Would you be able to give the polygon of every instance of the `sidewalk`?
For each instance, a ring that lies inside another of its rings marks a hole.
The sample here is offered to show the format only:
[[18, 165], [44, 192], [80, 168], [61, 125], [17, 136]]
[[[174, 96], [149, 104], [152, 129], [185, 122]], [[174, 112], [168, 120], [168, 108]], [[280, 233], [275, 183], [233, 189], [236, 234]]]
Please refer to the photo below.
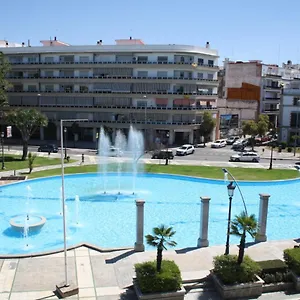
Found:
[[[84, 245], [74, 250], [68, 251], [68, 272], [69, 280], [79, 286], [79, 295], [73, 296], [66, 299], [99, 300], [133, 300], [137, 299], [131, 287], [134, 274], [134, 264], [156, 259], [156, 251], [135, 252], [131, 249], [113, 252], [101, 252], [89, 248]], [[53, 292], [55, 285], [64, 281], [64, 255], [63, 252], [39, 257], [0, 260], [0, 299], [12, 300], [57, 299]], [[164, 251], [163, 255], [164, 259], [174, 260], [179, 266], [182, 273], [183, 280], [205, 278], [212, 266], [213, 256], [224, 254], [224, 245], [204, 248], [190, 248], [173, 251]], [[294, 246], [295, 242], [291, 240], [284, 241], [273, 241], [249, 245], [246, 250], [246, 254], [250, 255], [255, 260], [282, 259], [283, 250]], [[220, 299], [213, 286], [209, 288], [190, 289], [185, 296], [185, 300], [198, 300], [205, 299], [216, 300]], [[300, 295], [287, 295], [279, 291], [278, 293], [265, 294], [257, 299], [299, 299]], [[231, 246], [230, 252], [234, 254], [238, 252], [238, 246]]]

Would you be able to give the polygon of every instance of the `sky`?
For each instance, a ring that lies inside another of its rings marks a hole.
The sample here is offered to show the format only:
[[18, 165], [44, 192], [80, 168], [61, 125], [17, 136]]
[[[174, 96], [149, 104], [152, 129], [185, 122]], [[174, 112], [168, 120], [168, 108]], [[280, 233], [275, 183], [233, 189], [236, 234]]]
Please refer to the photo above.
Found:
[[300, 63], [300, 19], [298, 15], [300, 10], [300, 0], [213, 0], [159, 0], [146, 1], [142, 0], [53, 0], [49, 1], [33, 0], [17, 1], [5, 1], [1, 5], [0, 30], [0, 38], [13, 42], [21, 43], [30, 40], [32, 46], [40, 45], [39, 41], [56, 37], [60, 40], [73, 45], [86, 45], [96, 44], [97, 40], [103, 40], [103, 44], [114, 44], [115, 39], [134, 37], [142, 39], [146, 44], [174, 44], [204, 46], [208, 40], [212, 48], [219, 51], [219, 66], [225, 58], [245, 61], [254, 59], [261, 60], [265, 63], [280, 64], [290, 59], [294, 63]]

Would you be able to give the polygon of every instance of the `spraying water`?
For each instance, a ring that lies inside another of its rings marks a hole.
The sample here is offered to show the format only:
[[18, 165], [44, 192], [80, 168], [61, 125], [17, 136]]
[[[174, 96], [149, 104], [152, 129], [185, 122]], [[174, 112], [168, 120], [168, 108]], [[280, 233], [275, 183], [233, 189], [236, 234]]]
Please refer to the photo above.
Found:
[[100, 130], [99, 144], [98, 146], [100, 157], [99, 166], [100, 170], [97, 170], [102, 174], [103, 188], [103, 192], [106, 193], [107, 187], [107, 176], [108, 158], [110, 146], [110, 140], [108, 136], [105, 132], [103, 126]]
[[30, 205], [30, 201], [32, 197], [32, 191], [30, 186], [28, 186], [30, 185], [26, 186], [27, 191], [26, 206], [26, 213], [27, 219], [29, 219]]
[[127, 142], [125, 137], [123, 133], [119, 130], [118, 129], [116, 136], [115, 143], [116, 151], [118, 152], [117, 155], [117, 161], [118, 185], [118, 191], [120, 195], [121, 187], [121, 182], [122, 164], [122, 160], [121, 155], [123, 155], [126, 150], [127, 146]]
[[25, 242], [26, 247], [28, 247], [28, 243], [29, 227], [29, 218], [27, 214], [24, 221], [24, 226], [23, 235]]

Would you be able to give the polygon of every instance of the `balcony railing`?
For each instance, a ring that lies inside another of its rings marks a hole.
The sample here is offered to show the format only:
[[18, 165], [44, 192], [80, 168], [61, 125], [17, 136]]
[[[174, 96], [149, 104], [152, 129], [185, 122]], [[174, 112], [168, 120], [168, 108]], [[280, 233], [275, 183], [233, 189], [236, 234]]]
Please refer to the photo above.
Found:
[[127, 79], [140, 80], [177, 80], [196, 81], [215, 82], [216, 84], [219, 80], [211, 79], [190, 78], [188, 77], [149, 77], [129, 76], [111, 76], [109, 75], [105, 76], [101, 76], [95, 75], [93, 76], [31, 76], [27, 77], [21, 76], [8, 76], [7, 79], [122, 79], [129, 80]]
[[15, 65], [37, 65], [41, 64], [46, 65], [59, 65], [74, 64], [78, 65], [83, 64], [94, 64], [98, 65], [105, 64], [123, 64], [130, 65], [128, 64], [141, 65], [157, 65], [155, 64], [164, 65], [189, 65], [195, 67], [206, 67], [214, 69], [220, 68], [216, 65], [208, 64], [199, 64], [192, 62], [169, 62], [149, 61], [109, 61], [101, 62], [103, 61], [96, 62], [98, 61], [82, 62], [78, 62], [74, 61], [76, 62], [10, 62], [10, 64]]
[[263, 99], [268, 100], [275, 100], [279, 101], [280, 99], [280, 97], [266, 97]]
[[267, 85], [264, 85], [264, 88], [269, 89], [280, 89], [283, 87], [279, 86]]
[[[194, 92], [180, 92], [160, 91], [144, 91], [140, 92], [128, 91], [114, 91], [108, 90], [106, 91], [68, 91], [70, 92], [64, 91], [35, 91], [34, 93], [44, 93], [48, 94], [53, 93], [60, 93], [62, 94], [67, 93], [71, 93], [75, 94], [79, 93], [84, 94], [124, 94], [145, 95], [176, 95], [197, 96], [215, 96], [219, 95], [216, 93], [212, 93]], [[32, 91], [25, 91], [19, 90], [13, 91], [15, 90], [6, 91], [9, 93], [33, 93]]]

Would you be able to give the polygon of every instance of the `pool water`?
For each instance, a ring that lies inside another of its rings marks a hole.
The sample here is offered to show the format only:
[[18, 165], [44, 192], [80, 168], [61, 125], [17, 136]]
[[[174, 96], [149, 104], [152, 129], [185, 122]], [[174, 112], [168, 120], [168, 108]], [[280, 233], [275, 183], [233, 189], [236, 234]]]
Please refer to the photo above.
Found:
[[[65, 175], [66, 216], [67, 220], [67, 241], [68, 247], [83, 242], [90, 243], [100, 247], [131, 247], [135, 244], [136, 230], [136, 210], [135, 199], [145, 199], [145, 235], [152, 232], [152, 228], [161, 224], [172, 226], [176, 232], [174, 239], [178, 244], [176, 249], [196, 246], [200, 229], [200, 196], [211, 196], [210, 206], [208, 238], [210, 245], [225, 244], [227, 223], [228, 201], [226, 182], [219, 180], [208, 180], [174, 175], [148, 174], [139, 175], [134, 184], [131, 176], [124, 174], [120, 177], [115, 174], [110, 174], [105, 182], [99, 174]], [[48, 178], [31, 180], [1, 187], [0, 198], [0, 254], [17, 254], [56, 250], [63, 248], [63, 230], [61, 192], [61, 176]], [[280, 182], [259, 182], [255, 183], [239, 182], [247, 205], [248, 213], [254, 213], [258, 218], [259, 206], [259, 193], [270, 194], [267, 228], [268, 240], [299, 238], [300, 212], [300, 198], [298, 194], [300, 187], [300, 179]], [[10, 226], [9, 219], [18, 215], [26, 215], [29, 209], [29, 215], [44, 216], [47, 220], [44, 226], [38, 231], [30, 232], [26, 242], [22, 233], [13, 230]], [[243, 204], [236, 188], [232, 208], [232, 217], [243, 210]], [[238, 239], [231, 236], [231, 243], [237, 243]], [[79, 196], [80, 202], [75, 201], [75, 195]], [[27, 191], [30, 185], [30, 197]], [[104, 194], [103, 186], [105, 186], [106, 194]]]

